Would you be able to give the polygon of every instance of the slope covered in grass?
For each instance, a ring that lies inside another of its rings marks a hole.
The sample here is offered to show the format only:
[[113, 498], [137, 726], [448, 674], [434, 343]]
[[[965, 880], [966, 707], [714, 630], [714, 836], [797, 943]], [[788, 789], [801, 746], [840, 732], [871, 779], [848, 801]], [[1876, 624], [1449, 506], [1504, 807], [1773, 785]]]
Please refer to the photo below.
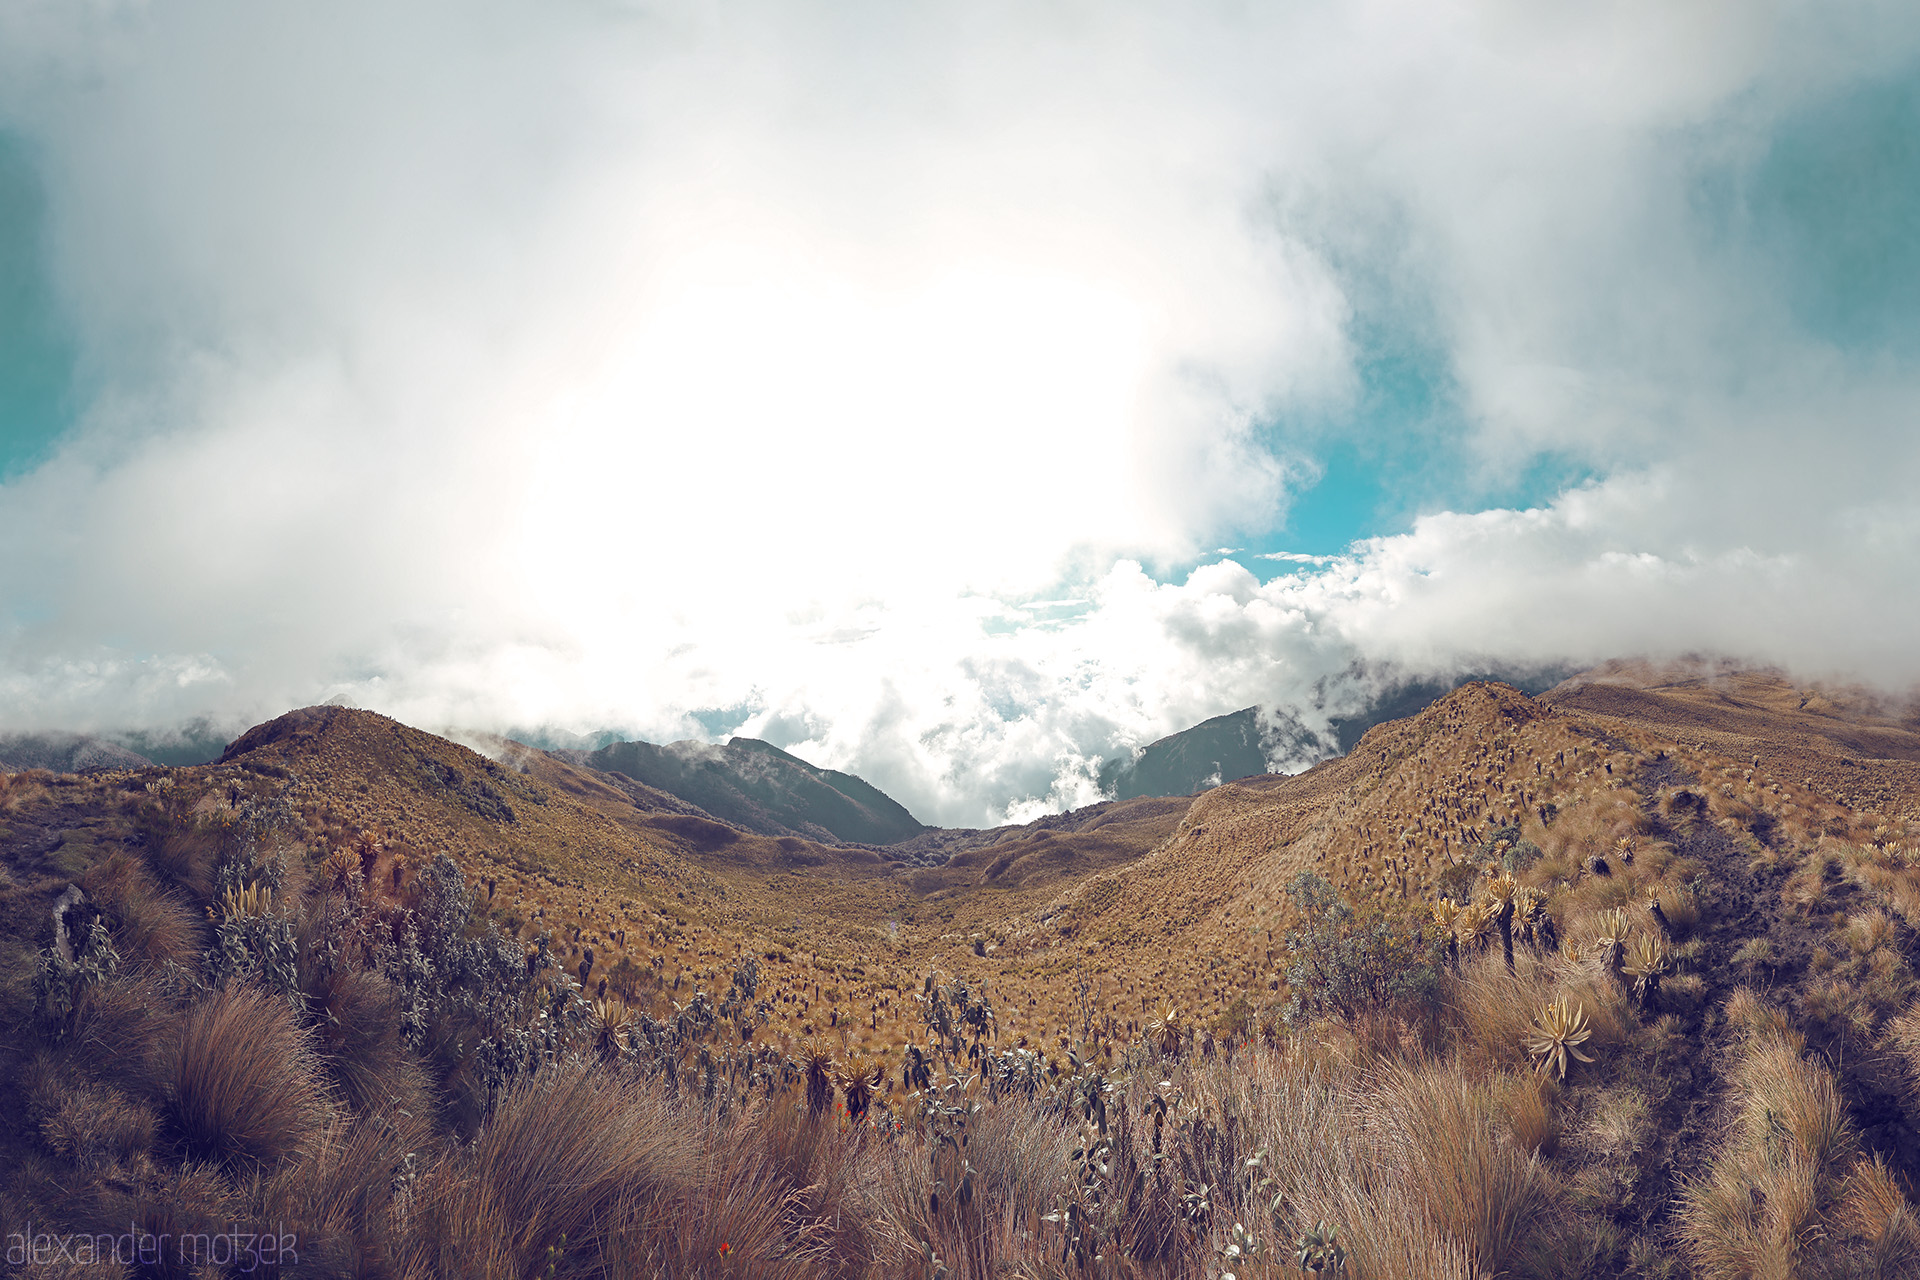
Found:
[[1920, 1151], [1920, 800], [1905, 714], [1843, 691], [1796, 689], [1771, 674], [1610, 669], [1538, 699], [1481, 683], [1368, 733], [1345, 758], [1176, 800], [1141, 798], [991, 832], [927, 832], [900, 846], [864, 848], [761, 835], [545, 754], [489, 742], [487, 756], [369, 714], [322, 708], [261, 726], [212, 767], [83, 775], [11, 774], [0, 783], [0, 1222], [205, 1235], [231, 1223], [289, 1223], [313, 1275], [1296, 1275], [1299, 1253], [1364, 1276], [1897, 1276], [1913, 1274]]

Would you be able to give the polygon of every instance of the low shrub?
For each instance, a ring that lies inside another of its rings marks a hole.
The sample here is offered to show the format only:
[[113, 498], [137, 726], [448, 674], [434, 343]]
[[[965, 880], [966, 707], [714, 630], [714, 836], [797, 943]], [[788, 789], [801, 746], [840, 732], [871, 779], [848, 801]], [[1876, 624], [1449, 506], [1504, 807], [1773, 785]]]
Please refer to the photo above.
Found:
[[1438, 986], [1437, 952], [1413, 926], [1385, 915], [1360, 916], [1321, 876], [1302, 871], [1287, 887], [1301, 923], [1286, 935], [1289, 968], [1287, 974], [1294, 1016], [1310, 1017], [1332, 1012], [1349, 1018], [1363, 1009], [1404, 1002], [1421, 1002], [1433, 998]]

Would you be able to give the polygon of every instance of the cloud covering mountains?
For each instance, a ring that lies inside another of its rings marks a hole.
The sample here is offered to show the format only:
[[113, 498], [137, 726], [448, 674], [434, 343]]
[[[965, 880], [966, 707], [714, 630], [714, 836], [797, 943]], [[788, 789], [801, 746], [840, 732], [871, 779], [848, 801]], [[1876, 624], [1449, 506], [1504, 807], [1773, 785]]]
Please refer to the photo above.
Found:
[[[927, 821], [972, 824], [1090, 799], [1101, 759], [1250, 702], [1287, 705], [1309, 725], [1352, 712], [1390, 676], [1708, 649], [1901, 689], [1920, 679], [1912, 572], [1920, 560], [1920, 152], [1920, 20], [1897, 4], [1619, 5], [880, 5], [64, 3], [0, 7], [0, 134], [26, 178], [9, 230], [40, 270], [6, 322], [64, 360], [59, 412], [11, 443], [0, 492], [0, 697], [9, 729], [163, 728], [202, 715], [237, 725], [334, 696], [429, 726], [759, 737], [871, 780]], [[1293, 519], [1340, 453], [1380, 480], [1348, 505], [1339, 545], [1300, 545]]]

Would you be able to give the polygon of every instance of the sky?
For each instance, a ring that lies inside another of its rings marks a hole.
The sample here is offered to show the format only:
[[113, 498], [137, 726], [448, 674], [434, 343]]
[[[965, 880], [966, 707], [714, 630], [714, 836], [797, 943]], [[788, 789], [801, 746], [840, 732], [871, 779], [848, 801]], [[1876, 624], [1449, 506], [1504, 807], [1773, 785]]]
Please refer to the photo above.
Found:
[[991, 3], [651, 3], [608, 0], [0, 0], [0, 731], [236, 729], [299, 705], [339, 700], [429, 728], [506, 730], [545, 740], [758, 736], [876, 783], [929, 822], [978, 825], [1090, 802], [1098, 763], [1218, 713], [1258, 703], [1322, 726], [1397, 678], [1705, 652], [1903, 693], [1920, 681], [1920, 9], [1900, 3]]

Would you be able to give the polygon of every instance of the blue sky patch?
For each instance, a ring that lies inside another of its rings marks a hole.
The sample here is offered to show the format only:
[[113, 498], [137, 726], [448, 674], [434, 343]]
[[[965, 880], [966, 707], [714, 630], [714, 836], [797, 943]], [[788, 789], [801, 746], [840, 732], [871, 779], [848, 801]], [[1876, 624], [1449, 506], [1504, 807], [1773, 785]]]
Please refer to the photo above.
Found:
[[1379, 242], [1360, 252], [1351, 247], [1331, 253], [1355, 313], [1347, 332], [1355, 350], [1356, 395], [1342, 412], [1317, 419], [1276, 421], [1269, 433], [1270, 448], [1310, 461], [1319, 474], [1316, 481], [1293, 491], [1283, 522], [1272, 528], [1248, 533], [1236, 558], [1264, 579], [1310, 567], [1311, 561], [1271, 559], [1276, 551], [1314, 557], [1337, 555], [1358, 540], [1407, 532], [1418, 516], [1446, 510], [1465, 511], [1538, 506], [1594, 476], [1591, 470], [1560, 454], [1540, 453], [1508, 472], [1490, 475], [1473, 444], [1473, 428], [1433, 299], [1396, 244]]
[[1778, 271], [1790, 314], [1806, 332], [1848, 350], [1912, 352], [1920, 339], [1920, 73], [1912, 73], [1858, 87], [1783, 120], [1748, 179], [1744, 199], [1757, 254]]
[[16, 140], [0, 133], [0, 478], [13, 475], [40, 460], [71, 418], [72, 342], [60, 321], [46, 267], [44, 196], [29, 154]]

